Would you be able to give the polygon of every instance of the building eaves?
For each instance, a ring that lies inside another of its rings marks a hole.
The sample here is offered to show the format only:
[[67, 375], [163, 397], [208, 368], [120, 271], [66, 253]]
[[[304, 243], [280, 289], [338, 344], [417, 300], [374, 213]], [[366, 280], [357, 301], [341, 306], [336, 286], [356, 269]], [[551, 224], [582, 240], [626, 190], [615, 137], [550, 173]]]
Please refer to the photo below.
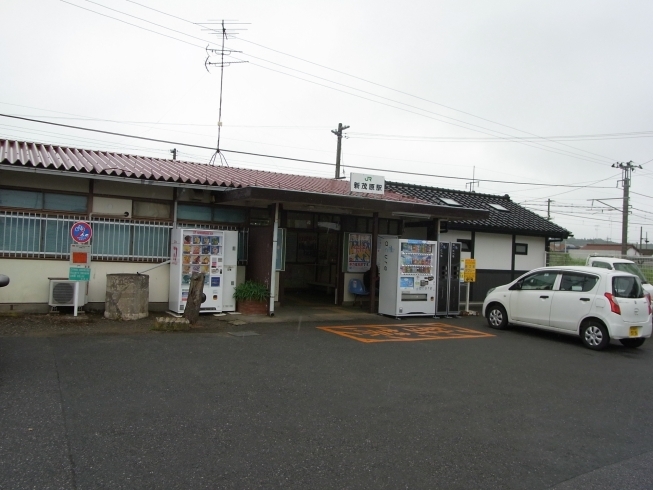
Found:
[[[97, 178], [121, 179], [142, 183], [204, 186], [210, 189], [226, 191], [230, 189], [251, 188], [250, 193], [271, 196], [283, 200], [282, 194], [273, 191], [281, 191], [309, 203], [316, 200], [346, 202], [359, 209], [367, 209], [425, 213], [434, 216], [461, 219], [485, 219], [488, 215], [487, 211], [466, 206], [456, 209], [428, 201], [417, 195], [410, 195], [387, 188], [384, 194], [364, 194], [351, 192], [350, 183], [344, 180], [315, 177], [212, 165], [110, 152], [65, 147], [43, 144], [0, 139], [0, 168], [7, 167], [17, 170], [35, 169], [42, 171]], [[336, 196], [344, 199], [321, 198], [325, 196]]]
[[[453, 199], [463, 206], [478, 209], [486, 209], [490, 215], [485, 219], [454, 219], [449, 221], [449, 228], [453, 229], [529, 235], [556, 238], [566, 238], [572, 235], [569, 231], [527, 209], [513, 202], [507, 194], [503, 196], [462, 191], [408, 184], [393, 182], [386, 182], [387, 188], [405, 195], [416, 197], [435, 204], [443, 204], [442, 198]], [[500, 211], [489, 205], [496, 204], [506, 209], [506, 211]]]

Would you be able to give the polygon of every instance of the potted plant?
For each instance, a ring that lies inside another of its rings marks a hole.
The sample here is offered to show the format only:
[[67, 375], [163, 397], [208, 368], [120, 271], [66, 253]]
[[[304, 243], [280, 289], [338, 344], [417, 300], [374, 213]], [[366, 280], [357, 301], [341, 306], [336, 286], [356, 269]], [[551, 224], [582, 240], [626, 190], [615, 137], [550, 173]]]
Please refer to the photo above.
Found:
[[267, 314], [269, 310], [269, 306], [268, 302], [270, 294], [267, 286], [259, 281], [248, 280], [235, 287], [234, 293], [234, 297], [237, 301], [236, 306], [237, 311], [243, 314]]

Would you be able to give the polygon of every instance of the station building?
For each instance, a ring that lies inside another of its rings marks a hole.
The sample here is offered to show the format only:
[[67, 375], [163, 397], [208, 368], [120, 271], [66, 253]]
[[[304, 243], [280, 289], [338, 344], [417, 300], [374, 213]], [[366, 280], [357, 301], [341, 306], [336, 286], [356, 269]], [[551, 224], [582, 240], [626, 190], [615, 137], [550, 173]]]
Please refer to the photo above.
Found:
[[166, 310], [168, 305], [170, 244], [171, 229], [179, 227], [238, 231], [238, 283], [250, 278], [264, 282], [271, 289], [270, 313], [294, 294], [310, 289], [323, 292], [334, 305], [348, 304], [355, 298], [346, 290], [350, 279], [364, 274], [347, 270], [347, 242], [353, 234], [371, 234], [374, 264], [379, 236], [462, 242], [463, 256], [477, 258], [478, 281], [471, 290], [473, 300], [482, 300], [488, 288], [507, 282], [521, 273], [544, 264], [548, 243], [569, 237], [569, 232], [511, 201], [509, 197], [463, 192], [384, 181], [381, 191], [369, 192], [349, 181], [218, 166], [116, 153], [0, 139], [0, 272], [11, 277], [11, 286], [0, 290], [0, 310], [48, 311], [49, 278], [68, 276], [72, 224], [79, 220], [90, 223], [93, 229], [91, 278], [88, 284], [88, 309], [104, 308], [107, 274], [141, 272], [150, 275], [149, 298], [151, 310]]

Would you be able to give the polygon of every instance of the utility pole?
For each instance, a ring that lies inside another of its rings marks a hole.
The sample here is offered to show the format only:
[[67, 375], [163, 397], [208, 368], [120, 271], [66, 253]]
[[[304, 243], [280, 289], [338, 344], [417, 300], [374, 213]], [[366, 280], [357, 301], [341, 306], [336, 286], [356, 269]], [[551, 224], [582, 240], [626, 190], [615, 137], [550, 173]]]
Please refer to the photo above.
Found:
[[336, 162], [335, 179], [341, 179], [340, 172], [341, 148], [342, 132], [351, 126], [344, 126], [339, 122], [337, 130], [331, 130], [331, 132], [337, 136], [337, 147]]
[[628, 225], [629, 203], [629, 196], [630, 182], [632, 171], [636, 168], [642, 169], [642, 165], [634, 166], [632, 160], [628, 162], [617, 162], [611, 165], [614, 168], [621, 168], [623, 175], [623, 194], [622, 217], [622, 236], [621, 251], [622, 255], [627, 255], [628, 239]]
[[548, 199], [547, 200], [547, 220], [551, 221], [551, 215], [550, 211], [551, 203], [552, 202], [550, 198]]
[[177, 154], [177, 150], [178, 149], [174, 148], [170, 150], [170, 154], [171, 152], [173, 156], [173, 161], [176, 160]]

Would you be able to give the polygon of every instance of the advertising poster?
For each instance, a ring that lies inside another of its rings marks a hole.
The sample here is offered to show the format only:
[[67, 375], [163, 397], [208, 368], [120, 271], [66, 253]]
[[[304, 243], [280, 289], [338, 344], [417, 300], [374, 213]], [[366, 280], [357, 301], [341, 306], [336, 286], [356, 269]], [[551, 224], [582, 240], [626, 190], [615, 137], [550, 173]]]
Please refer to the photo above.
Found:
[[371, 266], [372, 244], [372, 235], [365, 233], [349, 233], [348, 248], [348, 263], [347, 272], [365, 272], [369, 270]]

